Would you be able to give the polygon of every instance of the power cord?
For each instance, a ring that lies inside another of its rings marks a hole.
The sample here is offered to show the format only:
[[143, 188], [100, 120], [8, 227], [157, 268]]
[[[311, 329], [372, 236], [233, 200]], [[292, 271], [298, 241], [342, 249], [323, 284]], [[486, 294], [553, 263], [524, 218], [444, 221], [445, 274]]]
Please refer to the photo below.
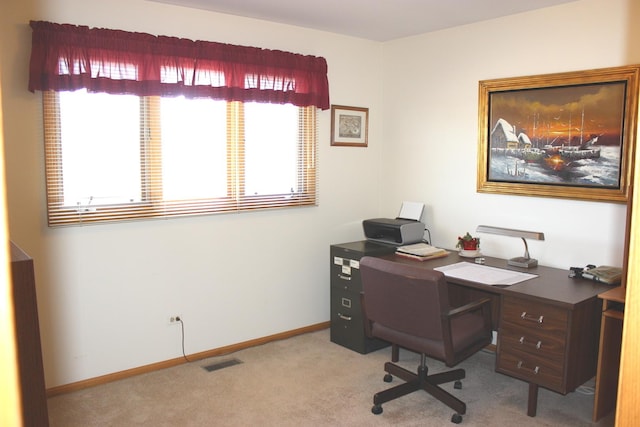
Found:
[[586, 395], [593, 395], [595, 394], [595, 390], [594, 387], [583, 385], [580, 386], [576, 388], [576, 392]]
[[181, 341], [183, 358], [188, 362], [192, 362], [187, 358], [185, 351], [185, 338], [184, 327], [184, 323], [181, 317], [177, 316], [179, 317], [176, 317], [176, 321], [180, 322], [181, 330]]
[[431, 243], [431, 239], [430, 230], [425, 227], [425, 231], [427, 232], [428, 236], [428, 240], [425, 242], [430, 245]]

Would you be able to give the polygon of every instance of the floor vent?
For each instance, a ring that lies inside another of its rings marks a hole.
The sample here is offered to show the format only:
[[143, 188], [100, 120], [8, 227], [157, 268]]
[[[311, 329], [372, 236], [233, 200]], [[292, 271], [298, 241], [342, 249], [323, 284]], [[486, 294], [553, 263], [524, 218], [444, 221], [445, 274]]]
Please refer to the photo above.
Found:
[[243, 362], [239, 360], [234, 358], [235, 359], [230, 359], [228, 360], [215, 363], [203, 367], [206, 371], [210, 372], [218, 370], [239, 364], [243, 363]]

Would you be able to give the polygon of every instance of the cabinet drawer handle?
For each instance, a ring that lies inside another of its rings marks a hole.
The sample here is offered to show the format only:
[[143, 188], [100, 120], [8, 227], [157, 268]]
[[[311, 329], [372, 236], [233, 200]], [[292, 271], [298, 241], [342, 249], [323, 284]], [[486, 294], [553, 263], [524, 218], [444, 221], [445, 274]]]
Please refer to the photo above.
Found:
[[[525, 340], [526, 341], [524, 336], [521, 336], [519, 340], [520, 344], [524, 345], [526, 344]], [[535, 348], [537, 349], [540, 349], [542, 344], [541, 341], [539, 341], [535, 344]], [[530, 344], [528, 345], [532, 345], [534, 344]]]
[[342, 319], [347, 321], [351, 321], [352, 319], [352, 317], [350, 316], [346, 316], [340, 313], [338, 313], [338, 317]]
[[518, 370], [519, 369], [523, 369], [531, 371], [535, 374], [537, 375], [539, 372], [539, 366], [537, 366], [533, 369], [531, 369], [523, 367], [523, 362], [521, 361], [519, 361], [517, 365]]
[[521, 317], [524, 320], [533, 321], [541, 324], [543, 321], [544, 316], [542, 316], [542, 315], [537, 318], [534, 316], [527, 315], [527, 312], [522, 312]]
[[345, 280], [349, 280], [349, 281], [351, 280], [351, 276], [347, 276], [340, 274], [338, 274], [338, 277], [341, 279]]

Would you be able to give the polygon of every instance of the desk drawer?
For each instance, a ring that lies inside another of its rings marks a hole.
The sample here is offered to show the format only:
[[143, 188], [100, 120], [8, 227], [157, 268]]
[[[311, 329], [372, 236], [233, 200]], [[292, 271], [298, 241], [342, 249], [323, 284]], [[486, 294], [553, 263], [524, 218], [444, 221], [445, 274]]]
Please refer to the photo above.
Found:
[[541, 357], [557, 363], [562, 364], [564, 360], [566, 349], [566, 341], [561, 334], [547, 333], [538, 333], [529, 329], [503, 325], [500, 334], [501, 346], [501, 350], [508, 352], [514, 350], [531, 355], [535, 357]]
[[501, 313], [502, 319], [501, 328], [508, 328], [526, 331], [542, 336], [554, 337], [563, 341], [567, 333], [569, 315], [568, 311], [557, 307], [551, 306], [536, 302], [514, 297], [504, 296]]
[[497, 367], [497, 372], [503, 373], [525, 381], [534, 383], [558, 392], [564, 392], [563, 381], [564, 375], [563, 364], [547, 358], [543, 355], [534, 355], [514, 349], [505, 350], [504, 347], [498, 352]]
[[569, 318], [569, 311], [558, 307], [546, 305], [538, 302], [510, 296], [503, 296], [496, 368], [497, 371], [529, 382], [537, 384], [558, 392], [564, 393], [566, 388], [565, 381], [565, 366]]

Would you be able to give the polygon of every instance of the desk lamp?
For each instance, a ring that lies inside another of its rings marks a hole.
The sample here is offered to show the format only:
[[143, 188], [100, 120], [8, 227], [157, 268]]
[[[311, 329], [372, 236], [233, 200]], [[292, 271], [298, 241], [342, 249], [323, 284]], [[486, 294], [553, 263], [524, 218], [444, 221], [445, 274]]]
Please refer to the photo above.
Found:
[[516, 257], [508, 260], [508, 265], [517, 266], [515, 267], [531, 268], [537, 266], [538, 263], [536, 259], [530, 258], [526, 238], [529, 238], [537, 240], [544, 240], [544, 233], [540, 232], [535, 232], [504, 228], [483, 225], [479, 225], [476, 230], [476, 232], [483, 233], [501, 235], [522, 238], [525, 248], [525, 252], [523, 257]]

